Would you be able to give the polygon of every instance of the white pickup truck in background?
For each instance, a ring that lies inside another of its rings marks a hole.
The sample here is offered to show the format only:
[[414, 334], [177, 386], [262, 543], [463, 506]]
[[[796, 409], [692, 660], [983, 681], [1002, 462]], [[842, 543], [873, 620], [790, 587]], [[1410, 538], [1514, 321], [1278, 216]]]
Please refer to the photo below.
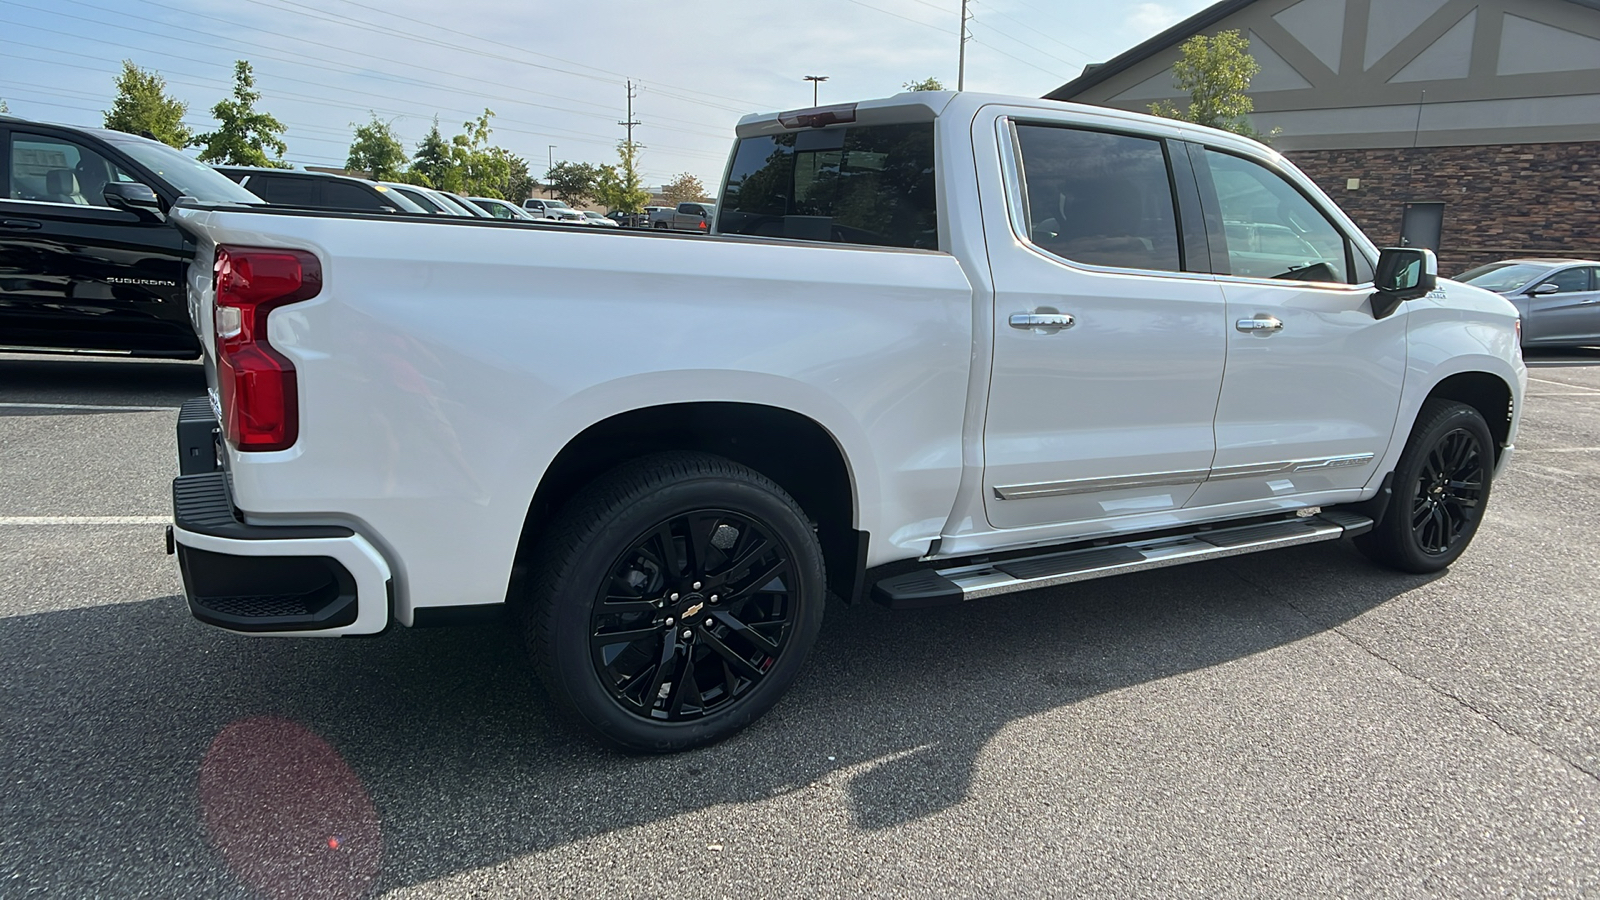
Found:
[[[913, 608], [1352, 535], [1371, 557], [1406, 571], [1438, 571], [1462, 553], [1482, 519], [1494, 475], [1509, 460], [1525, 381], [1513, 306], [1486, 291], [1438, 280], [1428, 250], [1377, 250], [1315, 185], [1269, 148], [1231, 134], [1108, 109], [978, 94], [919, 93], [741, 120], [710, 239], [637, 230], [608, 235], [538, 223], [439, 220], [189, 204], [174, 215], [200, 247], [187, 286], [213, 389], [180, 416], [174, 537], [193, 614], [224, 629], [263, 634], [356, 635], [513, 612], [551, 697], [601, 737], [623, 748], [669, 752], [727, 736], [767, 710], [794, 679], [818, 633], [826, 593]], [[1241, 241], [1236, 236], [1287, 233], [1293, 240]]]

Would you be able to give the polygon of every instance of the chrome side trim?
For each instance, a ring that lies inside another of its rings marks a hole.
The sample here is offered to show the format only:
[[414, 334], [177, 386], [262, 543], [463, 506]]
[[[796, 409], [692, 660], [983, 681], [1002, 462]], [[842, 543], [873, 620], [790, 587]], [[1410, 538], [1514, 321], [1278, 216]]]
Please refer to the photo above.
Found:
[[1257, 463], [1212, 468], [1207, 480], [1223, 480], [1327, 469], [1363, 466], [1375, 459], [1373, 452], [1343, 456]]
[[1208, 469], [1195, 469], [1134, 475], [1079, 479], [1017, 485], [995, 486], [993, 490], [997, 500], [1029, 499], [1113, 490], [1173, 485], [1196, 484], [1205, 481]]

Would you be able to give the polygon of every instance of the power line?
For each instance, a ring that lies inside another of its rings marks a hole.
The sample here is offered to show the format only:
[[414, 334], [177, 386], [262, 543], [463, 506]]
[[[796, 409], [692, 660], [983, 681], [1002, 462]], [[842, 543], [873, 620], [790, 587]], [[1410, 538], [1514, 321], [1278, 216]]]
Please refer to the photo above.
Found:
[[[983, 0], [971, 0], [995, 15], [1013, 22], [1030, 31], [1083, 56], [1085, 60], [1092, 61], [1094, 56], [1073, 45], [1058, 39], [1046, 32], [1032, 26], [1001, 11]], [[1044, 51], [1038, 51], [1050, 55]], [[1082, 63], [1072, 63], [1078, 65]]]
[[923, 26], [948, 35], [955, 35], [956, 32], [879, 7], [871, 5], [860, 0], [845, 0], [853, 4]]

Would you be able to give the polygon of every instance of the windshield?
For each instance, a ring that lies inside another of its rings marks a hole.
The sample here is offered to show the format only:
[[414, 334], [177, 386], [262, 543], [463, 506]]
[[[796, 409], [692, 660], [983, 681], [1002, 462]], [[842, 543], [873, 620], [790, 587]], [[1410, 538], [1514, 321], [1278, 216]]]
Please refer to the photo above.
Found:
[[569, 208], [567, 204], [563, 201], [557, 200], [545, 200], [544, 203], [546, 207], [559, 208]]
[[185, 195], [206, 202], [228, 202], [252, 204], [262, 204], [261, 199], [214, 169], [163, 144], [141, 139], [128, 140], [108, 138], [110, 143]]
[[1505, 292], [1514, 290], [1550, 270], [1550, 266], [1528, 264], [1496, 263], [1479, 267], [1462, 274], [1456, 280], [1495, 292]]

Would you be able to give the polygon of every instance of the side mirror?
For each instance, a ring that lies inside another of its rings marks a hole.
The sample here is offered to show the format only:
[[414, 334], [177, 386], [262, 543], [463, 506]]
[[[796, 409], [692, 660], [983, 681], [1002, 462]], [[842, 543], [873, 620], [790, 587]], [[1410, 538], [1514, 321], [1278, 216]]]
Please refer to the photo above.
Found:
[[1543, 296], [1559, 292], [1561, 290], [1560, 286], [1554, 283], [1547, 282], [1537, 285], [1526, 292], [1531, 296]]
[[103, 197], [107, 204], [112, 208], [134, 213], [143, 221], [164, 221], [159, 199], [153, 189], [143, 183], [131, 182], [111, 182], [106, 185], [103, 191]]
[[1391, 315], [1403, 302], [1425, 296], [1437, 288], [1438, 275], [1437, 258], [1433, 252], [1425, 248], [1403, 248], [1382, 248], [1374, 280], [1376, 290], [1371, 299], [1375, 318], [1381, 319]]

